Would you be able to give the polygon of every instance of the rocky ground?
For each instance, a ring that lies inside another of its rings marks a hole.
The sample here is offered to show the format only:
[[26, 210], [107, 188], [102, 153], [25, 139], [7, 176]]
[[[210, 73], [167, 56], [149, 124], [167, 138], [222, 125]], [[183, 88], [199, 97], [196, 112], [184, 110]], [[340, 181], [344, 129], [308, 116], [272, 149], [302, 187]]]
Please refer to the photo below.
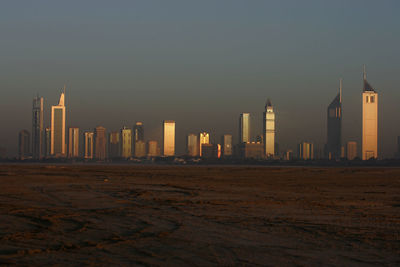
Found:
[[328, 265], [337, 266], [360, 265], [377, 265], [400, 266], [400, 169], [380, 168], [225, 167], [221, 166], [184, 167], [178, 166], [110, 166], [0, 165], [0, 264], [37, 265], [145, 265], [200, 266], [221, 265], [225, 266], [242, 265], [247, 266]]

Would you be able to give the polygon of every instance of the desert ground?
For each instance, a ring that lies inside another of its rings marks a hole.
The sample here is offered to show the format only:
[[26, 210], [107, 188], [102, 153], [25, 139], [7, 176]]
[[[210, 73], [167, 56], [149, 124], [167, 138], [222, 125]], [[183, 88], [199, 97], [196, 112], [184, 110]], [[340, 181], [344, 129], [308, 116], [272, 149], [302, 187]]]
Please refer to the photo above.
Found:
[[390, 168], [338, 168], [195, 166], [69, 165], [17, 165], [0, 165], [0, 264], [40, 266], [55, 265], [89, 265], [112, 266], [130, 265], [155, 266], [262, 266], [320, 265], [329, 266], [373, 265], [400, 266], [400, 169]]

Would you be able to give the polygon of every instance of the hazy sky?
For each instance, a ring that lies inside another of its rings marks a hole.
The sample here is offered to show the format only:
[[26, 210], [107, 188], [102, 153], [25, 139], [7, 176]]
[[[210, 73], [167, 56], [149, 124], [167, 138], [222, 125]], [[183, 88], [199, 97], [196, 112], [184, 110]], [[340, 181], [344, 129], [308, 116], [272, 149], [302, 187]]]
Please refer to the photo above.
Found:
[[379, 91], [379, 148], [384, 156], [391, 156], [395, 150], [396, 136], [400, 134], [399, 112], [400, 86], [400, 1], [351, 0], [337, 1], [320, 0], [310, 1], [205, 0], [197, 1], [148, 0], [138, 1], [13, 1], [0, 1], [0, 126], [0, 146], [6, 147], [10, 155], [16, 155], [18, 130], [25, 129], [31, 130], [32, 97], [37, 93], [45, 97], [45, 124], [49, 124], [49, 107], [57, 103], [62, 86], [67, 83], [67, 125], [89, 130], [101, 124], [109, 130], [118, 130], [124, 125], [131, 126], [138, 120], [144, 122], [146, 139], [161, 139], [162, 119], [177, 120], [177, 152], [184, 152], [185, 136], [188, 132], [210, 131], [212, 140], [219, 141], [222, 133], [232, 133], [237, 141], [238, 116], [242, 112], [251, 112], [253, 136], [261, 133], [263, 111], [266, 99], [270, 97], [277, 110], [277, 139], [282, 149], [293, 148], [301, 140], [309, 140], [322, 147], [326, 140], [326, 107], [336, 95], [340, 77], [343, 77], [343, 141], [360, 140], [361, 122], [362, 63], [367, 65], [368, 81]]

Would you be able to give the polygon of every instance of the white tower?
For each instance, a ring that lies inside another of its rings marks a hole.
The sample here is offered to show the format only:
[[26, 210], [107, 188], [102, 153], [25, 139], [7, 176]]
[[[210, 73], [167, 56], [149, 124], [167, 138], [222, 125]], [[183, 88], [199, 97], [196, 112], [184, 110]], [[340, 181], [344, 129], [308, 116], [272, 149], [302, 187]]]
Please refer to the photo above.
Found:
[[268, 98], [265, 108], [263, 119], [264, 145], [264, 149], [266, 158], [267, 157], [273, 157], [275, 154], [275, 115], [271, 101]]
[[362, 96], [362, 159], [365, 160], [378, 157], [378, 94], [375, 90], [367, 81], [366, 76], [365, 66], [364, 64], [363, 73], [363, 78], [364, 84]]
[[66, 157], [66, 127], [65, 129], [66, 122], [66, 118], [65, 95], [65, 85], [64, 90], [61, 94], [58, 105], [52, 106], [51, 111], [51, 148], [50, 152], [52, 156], [59, 157]]

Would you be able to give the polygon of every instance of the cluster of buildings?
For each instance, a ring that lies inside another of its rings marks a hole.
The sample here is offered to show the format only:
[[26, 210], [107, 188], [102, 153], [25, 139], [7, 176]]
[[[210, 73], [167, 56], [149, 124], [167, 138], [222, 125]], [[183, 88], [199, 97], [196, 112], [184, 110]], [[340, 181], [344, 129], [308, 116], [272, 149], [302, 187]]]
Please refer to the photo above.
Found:
[[[118, 131], [107, 133], [106, 128], [99, 126], [90, 131], [81, 132], [79, 128], [75, 127], [66, 128], [65, 86], [57, 105], [51, 106], [51, 114], [50, 127], [44, 129], [44, 98], [38, 96], [33, 99], [32, 116], [32, 136], [26, 129], [19, 132], [19, 158], [39, 160], [46, 158], [65, 158], [103, 161], [109, 159], [125, 159], [163, 156], [168, 157], [176, 156], [175, 147], [175, 120], [164, 120], [161, 145], [155, 140], [145, 140], [143, 122], [136, 122], [132, 128], [124, 127]], [[239, 119], [238, 143], [234, 144], [232, 134], [226, 134], [222, 136], [219, 143], [213, 145], [210, 141], [210, 132], [189, 133], [186, 138], [186, 151], [185, 156], [207, 158], [227, 158], [232, 157], [262, 159], [281, 159], [290, 160], [294, 159], [311, 160], [315, 158], [315, 149], [312, 142], [302, 142], [298, 144], [296, 154], [291, 149], [280, 154], [278, 145], [276, 141], [275, 118], [275, 112], [272, 103], [268, 98], [263, 114], [263, 133], [251, 141], [251, 132], [250, 113], [241, 113]], [[340, 80], [339, 92], [327, 108], [327, 139], [322, 158], [337, 160], [343, 158], [352, 160], [358, 157], [358, 150], [356, 141], [349, 141], [346, 145], [342, 145], [342, 81]], [[366, 160], [378, 157], [378, 94], [375, 90], [367, 81], [364, 66], [364, 83], [362, 95], [362, 140], [361, 159]]]

